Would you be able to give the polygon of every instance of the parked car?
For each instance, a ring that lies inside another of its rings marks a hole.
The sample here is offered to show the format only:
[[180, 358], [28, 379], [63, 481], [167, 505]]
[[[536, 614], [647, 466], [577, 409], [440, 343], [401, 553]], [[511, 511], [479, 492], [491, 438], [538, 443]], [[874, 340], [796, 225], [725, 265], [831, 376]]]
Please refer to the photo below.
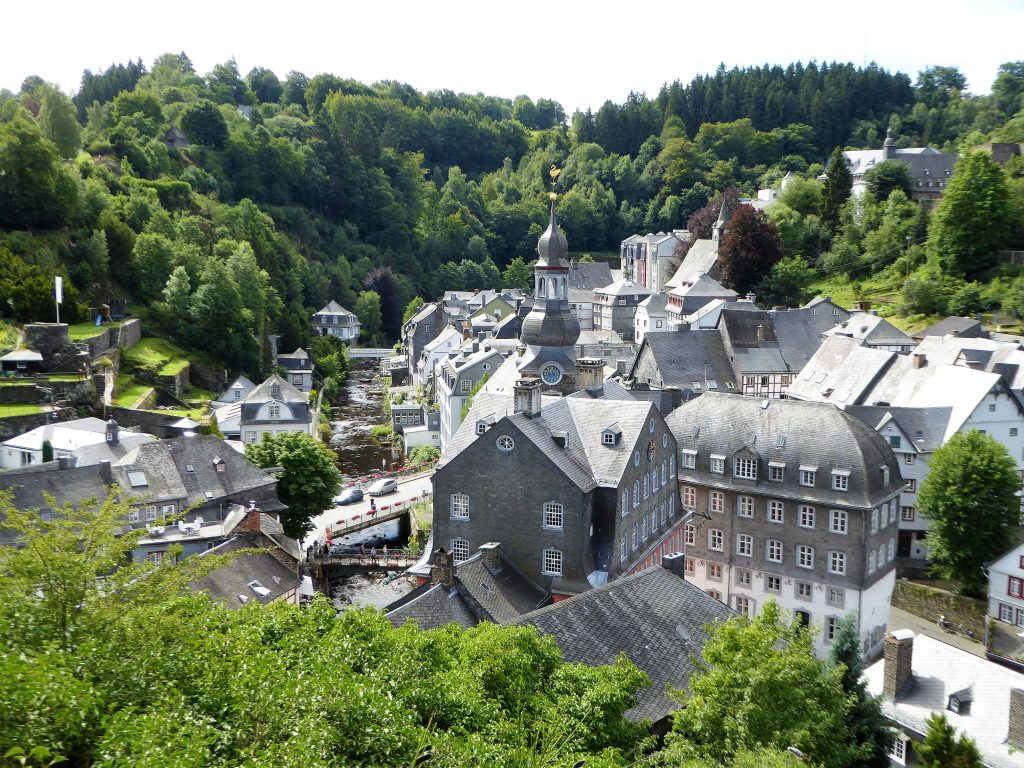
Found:
[[386, 478], [375, 481], [369, 488], [368, 492], [371, 497], [376, 496], [380, 496], [396, 492], [398, 489], [397, 482], [392, 478]]
[[364, 498], [364, 494], [362, 490], [358, 488], [353, 487], [347, 489], [333, 499], [335, 504], [342, 506], [360, 501]]
[[328, 553], [332, 556], [336, 556], [354, 554], [359, 554], [361, 551], [361, 547], [357, 545], [337, 543], [331, 546]]

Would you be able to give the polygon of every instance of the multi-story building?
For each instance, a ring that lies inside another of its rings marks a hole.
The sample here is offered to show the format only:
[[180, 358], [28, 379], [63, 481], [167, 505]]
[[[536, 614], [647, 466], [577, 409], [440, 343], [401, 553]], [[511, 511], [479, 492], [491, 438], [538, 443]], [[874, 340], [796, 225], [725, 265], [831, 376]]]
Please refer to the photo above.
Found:
[[581, 331], [594, 330], [594, 290], [610, 285], [614, 280], [610, 267], [606, 262], [597, 262], [581, 263], [574, 260], [571, 264], [568, 276], [570, 310], [579, 322]]
[[771, 599], [800, 621], [815, 628], [815, 648], [823, 654], [841, 617], [854, 612], [866, 655], [878, 650], [889, 621], [889, 602], [894, 583], [899, 494], [903, 485], [895, 455], [884, 438], [858, 419], [833, 407], [785, 400], [759, 399], [708, 391], [669, 414], [667, 423], [678, 444], [678, 477], [683, 510], [693, 514], [684, 531], [687, 574], [698, 585], [739, 612], [752, 615]]
[[311, 392], [314, 386], [314, 367], [310, 355], [303, 348], [298, 348], [295, 352], [286, 354], [277, 354], [276, 359], [277, 364], [285, 370], [288, 382], [297, 389], [307, 395]]
[[956, 165], [957, 155], [943, 153], [931, 147], [911, 148], [896, 148], [892, 133], [888, 130], [882, 148], [873, 150], [847, 150], [842, 153], [852, 178], [852, 194], [861, 196], [868, 188], [867, 174], [878, 164], [885, 161], [898, 161], [906, 165], [910, 182], [910, 199], [914, 201], [940, 199]]
[[279, 434], [287, 432], [301, 432], [307, 434], [314, 434], [315, 425], [309, 405], [308, 396], [276, 374], [272, 374], [240, 403], [237, 426], [218, 420], [221, 430], [225, 434], [237, 432], [244, 443], [257, 443], [264, 434]]
[[[727, 302], [734, 302], [738, 296], [735, 291], [726, 288], [720, 283], [704, 273], [699, 273], [691, 279], [684, 281], [679, 285], [670, 289], [667, 302], [667, 318], [669, 330], [678, 330], [686, 326], [686, 318], [713, 301], [720, 300]], [[753, 295], [748, 297], [753, 303]]]
[[503, 552], [523, 574], [557, 599], [598, 586], [652, 561], [680, 530], [674, 439], [654, 404], [634, 400], [620, 388], [596, 386], [541, 406], [541, 381], [531, 377], [517, 380], [511, 408], [506, 397], [482, 391], [453, 442], [448, 446], [433, 478], [435, 546], [445, 548], [458, 564], [487, 542], [499, 542]]
[[624, 341], [632, 341], [634, 332], [634, 317], [637, 312], [639, 304], [652, 294], [651, 290], [628, 278], [623, 278], [605, 287], [594, 291], [594, 331], [610, 338], [613, 333]]
[[988, 592], [988, 615], [1001, 621], [1024, 628], [1024, 543], [1018, 544], [1009, 551], [987, 565], [989, 579]]
[[634, 234], [622, 242], [620, 248], [620, 268], [624, 276], [628, 276], [652, 294], [663, 293], [666, 289], [666, 284], [679, 266], [679, 259], [674, 253], [681, 243], [689, 240], [689, 233], [685, 230], [675, 230], [670, 233], [661, 233], [642, 235]]
[[340, 305], [336, 301], [332, 300], [320, 310], [311, 317], [311, 327], [314, 334], [322, 336], [330, 335], [338, 337], [351, 343], [357, 343], [360, 332], [360, 322], [357, 316]]
[[436, 366], [436, 396], [440, 415], [441, 449], [446, 448], [462, 422], [462, 408], [471, 395], [474, 388], [485, 375], [489, 376], [501, 366], [505, 359], [504, 353], [486, 342], [482, 345], [477, 341], [473, 341], [470, 347], [451, 353]]
[[415, 370], [424, 347], [438, 336], [445, 327], [445, 315], [440, 303], [428, 303], [421, 306], [417, 312], [403, 325], [402, 342], [410, 376], [415, 377]]

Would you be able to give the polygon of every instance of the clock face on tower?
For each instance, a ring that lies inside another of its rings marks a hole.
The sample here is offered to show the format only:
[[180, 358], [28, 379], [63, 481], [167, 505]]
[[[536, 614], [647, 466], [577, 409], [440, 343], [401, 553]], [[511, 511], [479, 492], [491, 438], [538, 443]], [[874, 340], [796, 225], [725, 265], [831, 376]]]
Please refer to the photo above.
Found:
[[544, 366], [541, 370], [541, 377], [544, 383], [550, 385], [558, 384], [562, 377], [562, 371], [560, 367], [552, 362]]

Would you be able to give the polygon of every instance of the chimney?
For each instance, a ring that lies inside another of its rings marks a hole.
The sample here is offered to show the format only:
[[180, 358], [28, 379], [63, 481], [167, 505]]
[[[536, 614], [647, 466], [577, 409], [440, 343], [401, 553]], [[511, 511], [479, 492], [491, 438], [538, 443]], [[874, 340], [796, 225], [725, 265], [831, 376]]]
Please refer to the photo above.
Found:
[[1008, 739], [1009, 744], [1017, 748], [1024, 748], [1024, 690], [1014, 688], [1010, 690], [1009, 712]]
[[239, 523], [235, 530], [237, 533], [248, 532], [257, 532], [261, 531], [261, 518], [260, 520], [261, 511], [257, 508], [255, 500], [250, 500], [250, 507], [246, 510], [244, 518]]
[[762, 323], [757, 326], [757, 340], [760, 342], [764, 341], [765, 337], [764, 332], [764, 327]]
[[514, 386], [514, 413], [522, 413], [531, 419], [539, 418], [541, 410], [541, 381], [535, 377], [525, 377], [517, 380]]
[[751, 303], [754, 303], [756, 298], [756, 294], [753, 292], [748, 292], [746, 295], [746, 300]]
[[110, 446], [119, 445], [119, 426], [115, 420], [112, 417], [106, 424], [106, 441]]
[[100, 474], [103, 484], [109, 485], [113, 483], [111, 464], [110, 460], [99, 460], [99, 466]]
[[925, 366], [927, 362], [925, 353], [914, 352], [916, 353], [912, 353], [912, 364], [914, 369], [919, 369]]
[[586, 390], [598, 388], [603, 384], [604, 378], [604, 362], [603, 358], [593, 357], [595, 358], [586, 357], [577, 359], [577, 387], [581, 390]]
[[679, 577], [685, 579], [685, 554], [676, 552], [661, 556], [661, 563], [662, 566]]
[[473, 353], [474, 354], [478, 352], [480, 348], [480, 344], [478, 340], [474, 340], [472, 343], [471, 348], [471, 353]]
[[500, 567], [500, 554], [499, 552], [500, 542], [490, 542], [482, 545], [478, 548], [482, 555], [482, 561], [486, 567], [492, 571], [497, 571]]
[[913, 644], [914, 632], [908, 629], [903, 629], [885, 635], [884, 644], [883, 697], [894, 701], [909, 687], [913, 679], [912, 666]]
[[455, 568], [452, 555], [442, 547], [434, 551], [434, 562], [431, 568], [431, 584], [441, 584], [448, 588], [455, 588]]

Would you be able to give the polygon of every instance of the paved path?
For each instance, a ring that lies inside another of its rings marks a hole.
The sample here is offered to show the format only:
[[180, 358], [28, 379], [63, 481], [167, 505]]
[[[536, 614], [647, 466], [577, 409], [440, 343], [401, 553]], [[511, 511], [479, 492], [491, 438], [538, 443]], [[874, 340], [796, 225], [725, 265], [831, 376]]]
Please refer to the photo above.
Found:
[[979, 641], [973, 641], [960, 634], [948, 633], [939, 628], [936, 623], [938, 616], [933, 620], [928, 620], [892, 606], [890, 614], [889, 632], [901, 629], [910, 629], [917, 634], [923, 634], [983, 658], [985, 654], [984, 645]]

